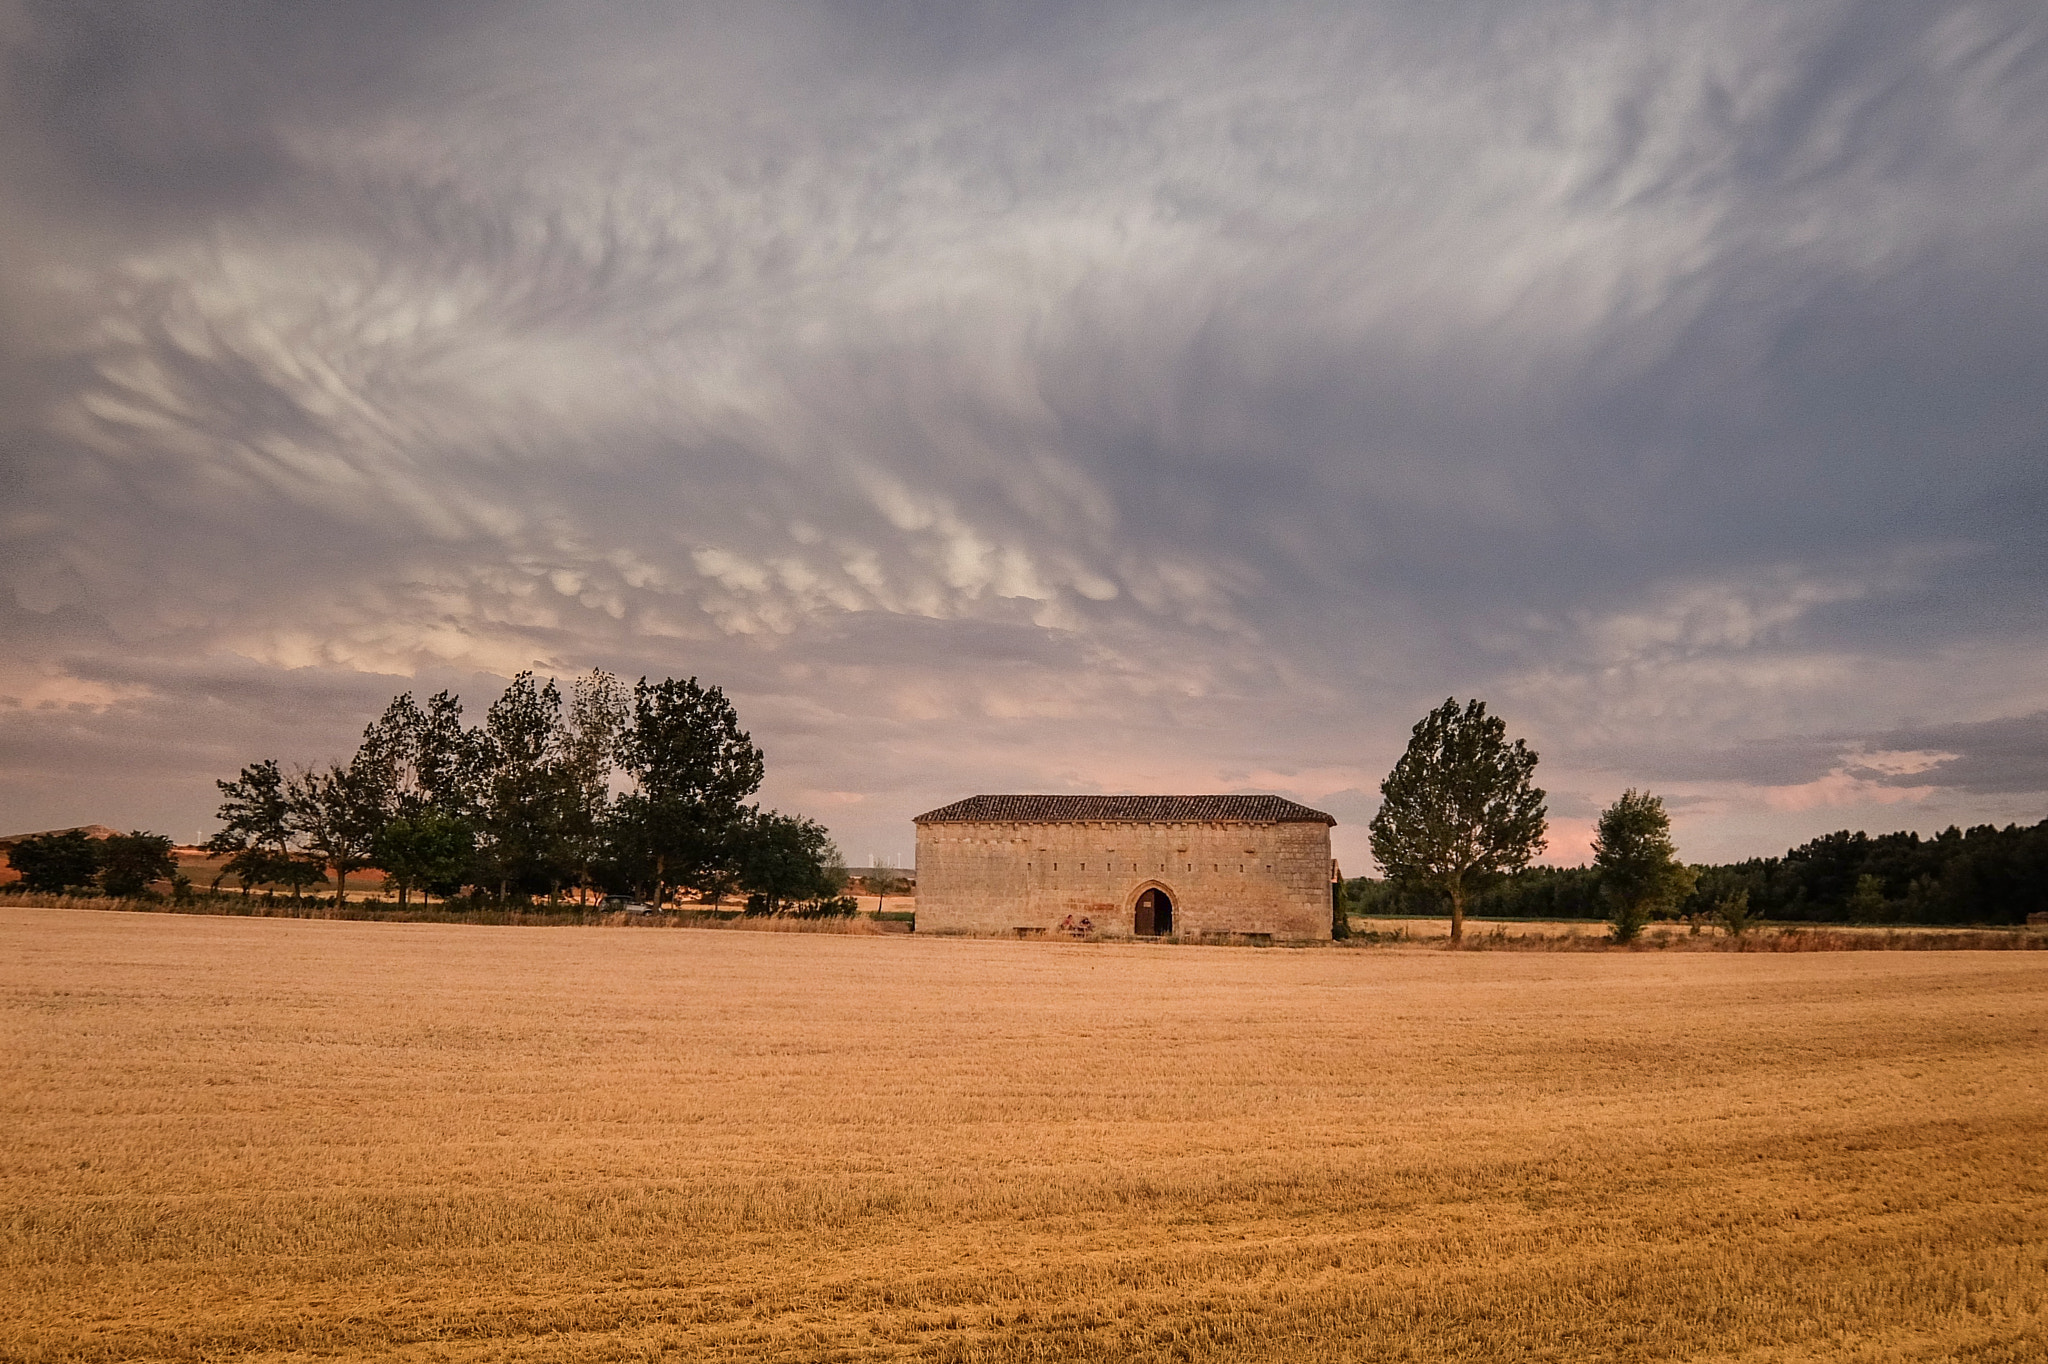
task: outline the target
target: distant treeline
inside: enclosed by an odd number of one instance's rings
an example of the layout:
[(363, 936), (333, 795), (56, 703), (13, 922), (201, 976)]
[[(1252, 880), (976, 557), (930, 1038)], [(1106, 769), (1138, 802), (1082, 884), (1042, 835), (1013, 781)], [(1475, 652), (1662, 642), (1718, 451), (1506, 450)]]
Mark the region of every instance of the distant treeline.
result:
[[(2048, 912), (2048, 819), (2032, 826), (1950, 828), (1928, 839), (1914, 833), (1836, 832), (1790, 849), (1785, 855), (1722, 865), (1699, 865), (1695, 888), (1677, 911), (1684, 916), (1711, 916), (1719, 904), (1746, 892), (1751, 915), (1780, 921), (1915, 924), (2021, 924), (2032, 914)], [(1605, 919), (1612, 911), (1593, 868), (1534, 867), (1496, 879), (1473, 896), (1467, 912), (1478, 917), (1545, 919)], [(1431, 916), (1449, 911), (1429, 890), (1368, 878), (1347, 880), (1343, 894), (1350, 913)]]

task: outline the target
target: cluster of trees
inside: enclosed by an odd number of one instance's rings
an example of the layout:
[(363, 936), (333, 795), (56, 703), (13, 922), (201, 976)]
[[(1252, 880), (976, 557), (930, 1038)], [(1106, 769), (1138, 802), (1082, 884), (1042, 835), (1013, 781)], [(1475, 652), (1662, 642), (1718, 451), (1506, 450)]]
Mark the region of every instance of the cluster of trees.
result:
[(1476, 700), (1462, 707), (1450, 700), (1419, 722), (1403, 757), (1382, 785), (1383, 807), (1371, 825), (1372, 847), (1387, 879), (1359, 878), (1346, 882), (1341, 895), (1347, 913), (1450, 915), (1456, 940), (1467, 912), (1489, 917), (1609, 919), (1619, 940), (1632, 939), (1651, 918), (1676, 916), (1715, 921), (1738, 934), (1757, 918), (1826, 922), (2018, 924), (2048, 909), (2048, 825), (1948, 829), (1929, 839), (1908, 831), (1878, 836), (1839, 831), (1774, 856), (1728, 865), (1686, 865), (1679, 861), (1660, 798), (1630, 790), (1600, 814), (1592, 867), (1532, 867), (1529, 860), (1545, 846), (1544, 793), (1531, 782), (1537, 758), (1520, 740), (1508, 744), (1504, 724)]
[(629, 691), (609, 673), (597, 671), (575, 681), (566, 700), (555, 684), (521, 672), (475, 728), (465, 725), (460, 699), (444, 691), (419, 704), (406, 692), (369, 725), (351, 761), (287, 773), (274, 758), (251, 764), (220, 786), (222, 830), (207, 844), (243, 886), (283, 885), (299, 891), (333, 873), (338, 902), (351, 872), (381, 869), (403, 903), (413, 894), (448, 897), (464, 891), (496, 898), (632, 893), (658, 906), (681, 892), (713, 900), (744, 892), (752, 912), (845, 912), (833, 871), (838, 856), (821, 824), (749, 804), (764, 776), (764, 761), (721, 689), (691, 680), (640, 681)]
[[(1416, 724), (1406, 751), (1381, 786), (1382, 807), (1368, 828), (1374, 855), (1389, 875), (1371, 909), (1393, 907), (1388, 900), (1448, 907), (1453, 944), (1461, 941), (1468, 904), (1494, 884), (1530, 872), (1530, 860), (1546, 846), (1547, 814), (1544, 791), (1532, 783), (1538, 755), (1521, 740), (1508, 741), (1505, 723), (1476, 698), (1462, 706), (1452, 697)], [(1650, 920), (1692, 892), (1695, 874), (1677, 860), (1661, 798), (1631, 789), (1600, 815), (1592, 874), (1618, 942), (1632, 941)], [(1748, 925), (1745, 911), (1731, 904), (1726, 922), (1737, 932)], [(1339, 893), (1339, 921), (1346, 917), (1354, 900), (1349, 887)]]
[(2030, 914), (2048, 912), (2048, 819), (2031, 826), (1949, 828), (1927, 839), (1908, 831), (1873, 836), (1863, 832), (1838, 831), (1791, 849), (1783, 856), (1700, 868), (1701, 896), (1743, 895), (1765, 917), (1795, 921), (1836, 920), (1875, 923), (2024, 923)]
[(170, 838), (140, 831), (97, 839), (79, 829), (22, 838), (8, 849), (9, 864), (20, 874), (23, 889), (36, 892), (60, 894), (69, 892), (127, 897), (140, 896), (153, 881), (168, 880), (182, 893), (190, 883), (177, 872)]

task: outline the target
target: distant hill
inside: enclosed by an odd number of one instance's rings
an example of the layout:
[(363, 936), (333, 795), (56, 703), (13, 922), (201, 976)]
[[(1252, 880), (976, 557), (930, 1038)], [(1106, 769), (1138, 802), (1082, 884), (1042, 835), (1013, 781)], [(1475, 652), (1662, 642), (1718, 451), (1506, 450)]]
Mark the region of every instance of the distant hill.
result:
[(94, 839), (103, 839), (118, 836), (121, 831), (99, 824), (89, 824), (72, 828), (38, 831), (4, 836), (0, 836), (0, 848), (7, 848), (28, 838), (42, 836), (46, 834), (58, 834), (72, 832), (81, 832)]

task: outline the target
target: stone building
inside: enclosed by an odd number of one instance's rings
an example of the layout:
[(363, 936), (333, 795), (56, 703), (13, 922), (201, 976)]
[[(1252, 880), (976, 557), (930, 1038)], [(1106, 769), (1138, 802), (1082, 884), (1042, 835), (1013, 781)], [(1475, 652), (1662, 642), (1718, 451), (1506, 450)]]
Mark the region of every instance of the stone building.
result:
[(1218, 938), (1306, 940), (1331, 937), (1331, 815), (1270, 795), (1170, 796), (978, 795), (916, 817), (917, 932), (985, 935)]

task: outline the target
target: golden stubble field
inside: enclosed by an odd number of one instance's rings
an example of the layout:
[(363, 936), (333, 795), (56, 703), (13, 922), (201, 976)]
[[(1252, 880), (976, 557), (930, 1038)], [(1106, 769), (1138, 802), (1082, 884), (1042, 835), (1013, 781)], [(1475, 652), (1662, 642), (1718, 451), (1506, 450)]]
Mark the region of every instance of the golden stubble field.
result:
[(1427, 949), (1281, 950), (233, 919), (1, 908), (0, 1356), (8, 1359), (807, 1360), (2048, 1360), (2048, 954), (1951, 952), (1746, 955), (1451, 953)]

